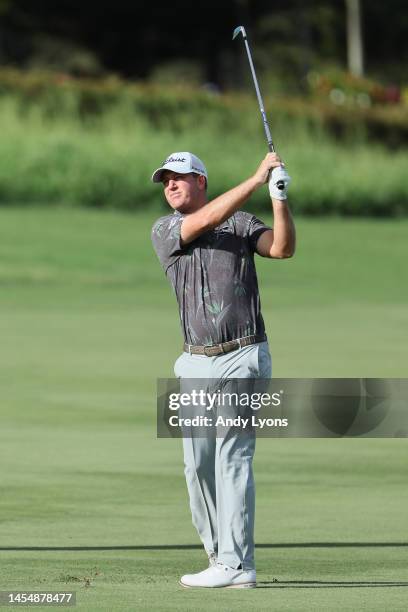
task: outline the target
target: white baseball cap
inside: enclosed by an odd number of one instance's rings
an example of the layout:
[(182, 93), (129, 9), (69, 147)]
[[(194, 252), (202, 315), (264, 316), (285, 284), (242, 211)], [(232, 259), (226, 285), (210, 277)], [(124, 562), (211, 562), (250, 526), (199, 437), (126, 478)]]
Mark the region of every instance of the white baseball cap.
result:
[(161, 167), (154, 172), (152, 176), (152, 181), (156, 183), (161, 182), (162, 173), (167, 170), (182, 174), (195, 173), (203, 176), (208, 179), (207, 171), (202, 161), (195, 155), (189, 152), (176, 152), (169, 155), (164, 161)]

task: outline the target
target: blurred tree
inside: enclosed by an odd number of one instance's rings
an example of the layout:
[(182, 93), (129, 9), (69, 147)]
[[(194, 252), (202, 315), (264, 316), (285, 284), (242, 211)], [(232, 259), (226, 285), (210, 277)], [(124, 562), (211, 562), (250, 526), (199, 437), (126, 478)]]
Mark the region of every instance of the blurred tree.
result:
[(45, 34), (34, 35), (32, 39), (32, 48), (30, 56), (27, 62), (28, 69), (45, 69), (64, 72), (76, 76), (89, 76), (96, 77), (103, 74), (103, 69), (96, 54), (91, 49), (83, 47), (79, 42), (61, 39), (51, 35)]
[[(252, 43), (257, 67), (272, 81), (286, 83), (288, 88), (299, 88), (310, 68), (330, 64), (345, 67), (347, 63), (346, 3), (342, 0), (242, 0), (195, 0), (193, 5), (185, 0), (159, 1), (141, 4), (130, 0), (100, 0), (96, 3), (79, 0), (0, 0), (0, 62), (27, 68), (36, 63), (92, 75), (101, 71), (118, 73), (126, 77), (146, 79), (162, 64), (186, 62), (196, 67), (204, 82), (214, 83), (222, 87), (249, 84), (247, 64), (239, 44), (232, 43), (231, 37), (234, 27), (241, 24), (246, 27)], [(406, 80), (406, 63), (408, 59), (408, 15), (406, 0), (372, 0), (364, 5), (364, 39), (366, 72), (387, 78), (391, 75)], [(76, 57), (75, 61), (68, 61), (71, 54)]]
[(380, 0), (372, 0), (364, 5), (364, 40), (366, 71), (377, 78), (408, 84), (407, 70), (408, 60), (408, 6), (406, 0), (390, 0), (386, 3)]
[(364, 71), (363, 50), (362, 28), (361, 17), (361, 4), (360, 0), (346, 0), (347, 16), (347, 40), (348, 62), (348, 68), (351, 73), (359, 77), (363, 76)]
[(297, 91), (306, 87), (306, 76), (311, 68), (316, 68), (323, 64), (337, 63), (341, 60), (343, 44), (342, 33), (340, 26), (344, 21), (341, 4), (335, 3), (329, 3), (318, 0), (311, 0), (306, 4), (301, 0), (291, 0), (291, 2), (274, 1), (274, 10), (259, 15), (254, 29), (255, 43), (255, 59), (258, 64), (267, 88), (272, 91), (276, 87), (282, 90), (282, 82), (288, 91)]

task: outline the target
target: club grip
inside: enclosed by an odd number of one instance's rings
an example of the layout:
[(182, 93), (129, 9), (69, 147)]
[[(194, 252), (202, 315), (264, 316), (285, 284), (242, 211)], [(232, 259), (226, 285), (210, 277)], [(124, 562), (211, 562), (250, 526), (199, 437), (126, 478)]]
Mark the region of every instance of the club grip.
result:
[(285, 182), (281, 180), (277, 182), (276, 185), (279, 190), (283, 190), (285, 186), (284, 183)]

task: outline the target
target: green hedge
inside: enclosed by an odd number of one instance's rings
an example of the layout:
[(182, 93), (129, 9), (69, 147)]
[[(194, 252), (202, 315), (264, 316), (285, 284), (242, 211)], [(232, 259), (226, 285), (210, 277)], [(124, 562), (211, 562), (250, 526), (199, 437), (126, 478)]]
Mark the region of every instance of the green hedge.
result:
[[(114, 80), (99, 82), (82, 82), (49, 75), (21, 75), (11, 71), (0, 78), (0, 202), (4, 205), (45, 203), (111, 207), (136, 210), (151, 206), (166, 208), (160, 188), (150, 182), (151, 173), (168, 153), (178, 150), (192, 150), (204, 160), (209, 170), (209, 196), (214, 196), (247, 178), (256, 168), (266, 149), (259, 113), (252, 96), (218, 96), (186, 89), (162, 89), (137, 86)], [(361, 132), (351, 123), (345, 127), (342, 141), (332, 137), (324, 127), (320, 110), (316, 105), (312, 107), (310, 116), (303, 113), (305, 102), (293, 100), (267, 106), (275, 142), (293, 178), (290, 193), (292, 208), (298, 213), (388, 216), (405, 215), (408, 211), (407, 152), (366, 143)], [(254, 194), (249, 205), (255, 211), (270, 205), (265, 188)]]
[[(115, 76), (97, 80), (74, 78), (68, 75), (49, 72), (24, 72), (4, 67), (0, 72), (0, 96), (14, 96), (22, 113), (34, 106), (40, 106), (46, 117), (75, 116), (85, 121), (99, 116), (119, 106), (126, 107), (128, 111), (145, 120), (154, 128), (179, 130), (207, 120), (223, 128), (232, 128), (243, 120), (243, 115), (251, 130), (255, 124), (254, 116), (258, 122), (258, 110), (255, 95), (232, 93), (217, 95), (210, 91), (181, 85), (173, 88), (124, 81)], [(299, 98), (265, 97), (266, 108), (276, 123), (299, 122), (311, 129), (322, 129), (338, 139), (353, 139), (357, 134), (360, 138), (371, 139), (392, 147), (408, 145), (408, 105), (403, 103), (391, 105), (386, 104), (365, 108), (354, 105), (337, 106), (329, 102), (327, 95), (316, 96), (316, 91), (311, 90), (312, 95)]]

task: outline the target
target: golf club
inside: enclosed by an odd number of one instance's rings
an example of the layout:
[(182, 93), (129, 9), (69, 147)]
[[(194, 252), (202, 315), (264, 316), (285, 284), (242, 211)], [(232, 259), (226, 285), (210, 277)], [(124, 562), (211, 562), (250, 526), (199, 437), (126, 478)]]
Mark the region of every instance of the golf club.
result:
[[(269, 150), (271, 152), (275, 152), (275, 150), (268, 122), (266, 115), (262, 98), (253, 62), (251, 53), (247, 39), (245, 28), (243, 26), (239, 26), (234, 29), (233, 36), (233, 40), (241, 33), (243, 37), (244, 42), (254, 83), (261, 114), (265, 132)], [(284, 181), (278, 181), (277, 186), (280, 189), (284, 189)]]

